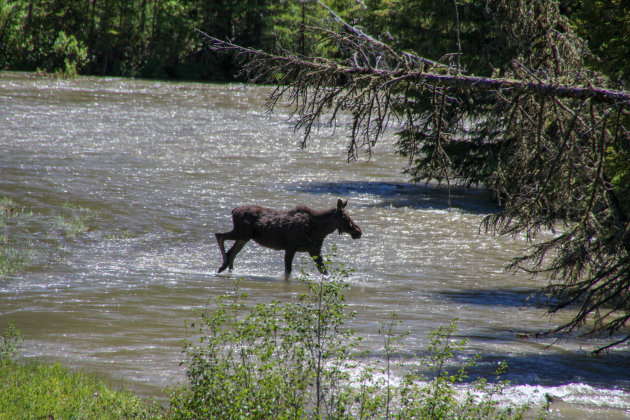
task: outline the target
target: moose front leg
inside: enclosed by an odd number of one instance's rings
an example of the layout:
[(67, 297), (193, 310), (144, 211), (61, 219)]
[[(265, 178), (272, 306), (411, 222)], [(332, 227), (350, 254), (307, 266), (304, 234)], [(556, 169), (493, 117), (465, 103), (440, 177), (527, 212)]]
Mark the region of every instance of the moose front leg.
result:
[(244, 246), (248, 241), (246, 240), (237, 240), (226, 254), (227, 254), (227, 264), (230, 271), (233, 270), (233, 266), (234, 260), (237, 254), (242, 250)]
[(326, 266), (323, 259), (321, 254), (321, 250), (319, 251), (313, 251), (309, 252), (309, 253), (311, 257), (314, 261), (316, 265), (317, 268), (321, 274), (325, 275), (329, 274), (327, 272)]
[(284, 263), (285, 261), (285, 280), (288, 280), (290, 276), (292, 269), (292, 263), (296, 252), (295, 250), (287, 249), (285, 252)]

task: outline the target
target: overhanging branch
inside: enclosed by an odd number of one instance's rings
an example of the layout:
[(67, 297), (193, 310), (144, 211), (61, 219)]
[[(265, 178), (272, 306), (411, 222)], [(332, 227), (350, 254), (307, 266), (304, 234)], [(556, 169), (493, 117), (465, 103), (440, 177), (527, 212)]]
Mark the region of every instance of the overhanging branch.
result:
[(280, 74), (288, 66), (295, 70), (312, 71), (341, 74), (352, 77), (365, 76), (376, 78), (382, 81), (384, 88), (405, 81), (410, 81), (416, 83), (427, 83), (447, 87), (469, 88), (500, 91), (511, 91), (517, 93), (526, 93), (551, 96), (558, 98), (590, 99), (594, 101), (616, 105), (630, 105), (630, 92), (597, 87), (574, 86), (536, 81), (529, 81), (501, 78), (495, 78), (461, 75), (450, 75), (418, 70), (412, 71), (403, 69), (395, 70), (379, 69), (365, 66), (347, 65), (331, 60), (319, 58), (301, 58), (292, 54), (283, 55), (273, 54), (260, 50), (239, 46), (229, 41), (219, 40), (197, 29), (195, 30), (208, 39), (211, 49), (218, 52), (231, 52), (253, 61), (245, 64), (245, 68), (249, 71), (254, 71), (258, 74), (266, 73), (268, 78), (265, 82), (272, 82), (276, 81), (269, 72)]

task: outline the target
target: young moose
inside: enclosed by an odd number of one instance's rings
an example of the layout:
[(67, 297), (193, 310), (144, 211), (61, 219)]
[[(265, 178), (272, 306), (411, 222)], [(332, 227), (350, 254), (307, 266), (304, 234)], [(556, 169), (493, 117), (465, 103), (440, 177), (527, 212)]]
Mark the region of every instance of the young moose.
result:
[[(313, 257), (320, 272), (326, 275), (326, 270), (321, 254), (321, 249), (326, 236), (337, 230), (340, 234), (344, 232), (349, 233), (354, 240), (361, 237), (362, 231), (353, 221), (345, 210), (347, 203), (339, 199), (336, 206), (327, 210), (317, 211), (304, 206), (299, 206), (291, 210), (283, 211), (252, 205), (240, 206), (232, 210), (233, 228), (230, 232), (215, 234), (223, 259), (223, 265), (218, 269), (219, 273), (228, 268), (232, 271), (234, 259), (250, 239), (265, 247), (285, 251), (285, 278), (288, 278), (292, 270), (292, 262), (296, 252), (308, 252)], [(233, 245), (226, 253), (224, 245), (225, 240), (235, 240)]]

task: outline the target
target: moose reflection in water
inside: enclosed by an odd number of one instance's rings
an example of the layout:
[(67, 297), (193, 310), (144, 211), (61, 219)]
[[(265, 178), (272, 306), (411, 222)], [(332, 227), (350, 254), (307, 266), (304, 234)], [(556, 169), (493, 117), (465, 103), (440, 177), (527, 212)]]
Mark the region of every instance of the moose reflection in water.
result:
[[(250, 239), (265, 247), (285, 251), (285, 278), (288, 278), (292, 270), (292, 263), (296, 252), (308, 252), (315, 262), (322, 275), (327, 273), (321, 254), (322, 245), (326, 236), (337, 230), (340, 234), (344, 232), (349, 233), (353, 239), (361, 238), (362, 232), (345, 210), (347, 203), (339, 199), (336, 207), (320, 211), (311, 209), (305, 206), (299, 206), (291, 210), (285, 211), (266, 208), (254, 205), (246, 205), (237, 207), (232, 211), (233, 229), (228, 232), (215, 234), (224, 262), (217, 272), (221, 272), (228, 268), (232, 270), (235, 257)], [(227, 239), (235, 241), (232, 247), (226, 253), (224, 243)]]

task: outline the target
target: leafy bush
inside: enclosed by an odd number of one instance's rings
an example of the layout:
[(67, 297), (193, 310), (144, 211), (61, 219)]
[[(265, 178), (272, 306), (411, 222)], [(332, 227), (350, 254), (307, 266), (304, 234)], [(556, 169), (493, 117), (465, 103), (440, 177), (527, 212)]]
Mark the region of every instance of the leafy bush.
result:
[(74, 35), (67, 36), (65, 32), (60, 31), (53, 45), (53, 64), (56, 77), (73, 78), (78, 74), (78, 70), (83, 64), (87, 57), (87, 47), (81, 42), (76, 39)]
[(187, 343), (187, 375), (190, 381), (190, 388), (175, 394), (171, 402), (172, 414), (177, 418), (294, 418), (340, 416), (346, 413), (349, 391), (341, 385), (348, 375), (343, 369), (351, 352), (352, 332), (343, 328), (343, 321), (353, 315), (345, 313), (344, 297), (340, 291), (347, 286), (343, 279), (347, 274), (344, 270), (336, 270), (329, 282), (314, 282), (304, 276), (307, 291), (294, 302), (283, 304), (276, 302), (247, 307), (247, 295), (236, 288), (233, 294), (217, 298), (213, 303), (214, 308), (204, 312), (201, 317), (198, 346)]
[[(346, 281), (349, 271), (341, 267), (332, 268), (328, 259), (330, 278), (311, 280), (303, 267), (301, 279), (307, 290), (293, 302), (248, 305), (248, 295), (240, 291), (237, 284), (232, 294), (219, 297), (210, 302), (195, 329), (198, 333), (198, 341), (187, 343), (185, 351), (189, 386), (173, 393), (171, 400), (171, 415), (175, 418), (210, 418), (233, 419), (246, 417), (255, 419), (278, 418), (284, 419), (321, 418), (348, 419), (389, 418), (458, 419), (481, 418), (521, 418), (528, 407), (500, 407), (494, 397), (509, 384), (501, 380), (491, 384), (481, 378), (463, 391), (456, 384), (466, 379), (466, 370), (474, 361), (462, 367), (453, 376), (444, 369), (465, 343), (450, 340), (456, 325), (441, 328), (429, 335), (429, 356), (414, 363), (408, 363), (400, 385), (394, 386), (391, 380), (391, 363), (399, 341), (406, 335), (397, 333), (397, 320), (392, 320), (380, 330), (385, 339), (384, 360), (380, 367), (365, 366), (357, 349), (361, 338), (343, 324), (355, 316), (349, 312), (342, 291), (349, 286)], [(416, 373), (428, 369), (433, 378), (429, 381)]]

